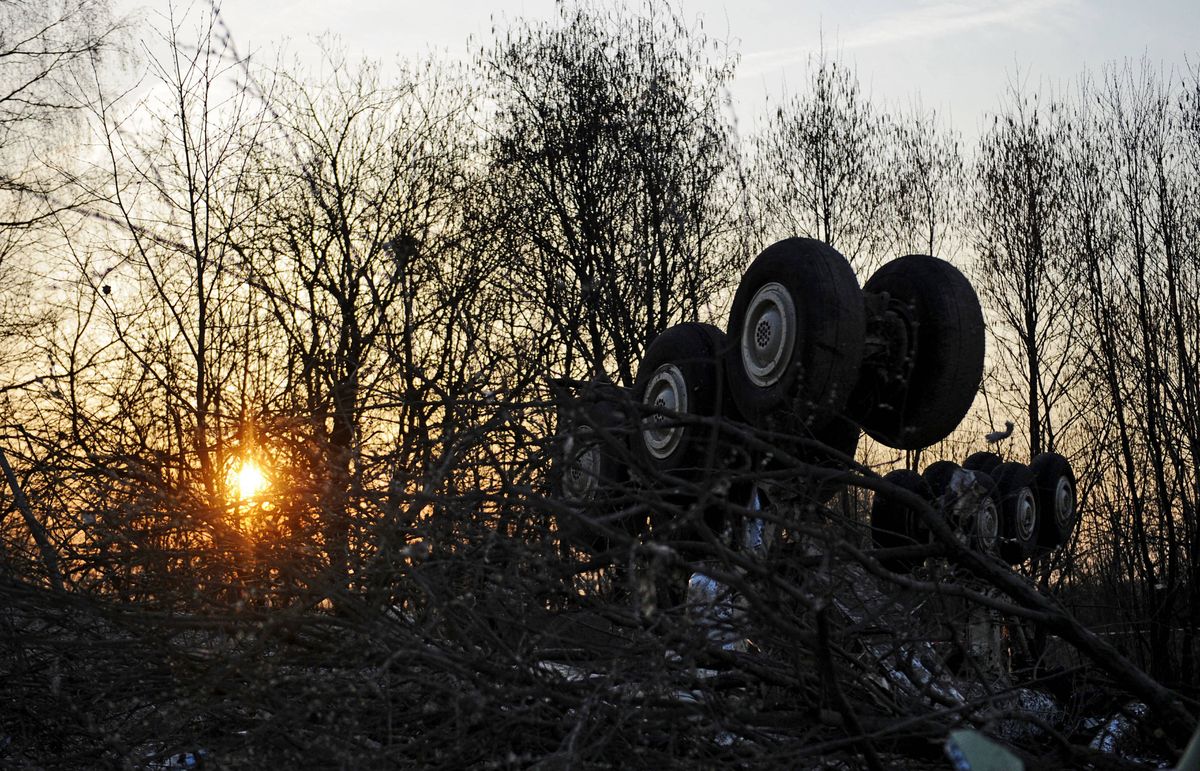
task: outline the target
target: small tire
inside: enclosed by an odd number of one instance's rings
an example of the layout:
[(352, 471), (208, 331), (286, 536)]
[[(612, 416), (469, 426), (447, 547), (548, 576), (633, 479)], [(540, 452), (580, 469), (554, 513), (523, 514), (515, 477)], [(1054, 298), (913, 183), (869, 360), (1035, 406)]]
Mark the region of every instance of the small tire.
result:
[(962, 467), (969, 470), (983, 472), (990, 475), (998, 465), (1004, 461), (998, 454), (988, 451), (979, 451), (968, 456), (963, 462)]
[(732, 395), (745, 418), (756, 425), (797, 431), (802, 427), (817, 429), (843, 408), (857, 378), (861, 364), (865, 335), (865, 313), (857, 279), (847, 260), (833, 248), (814, 239), (790, 238), (771, 245), (755, 258), (745, 272), (734, 297), (728, 326), (729, 348), (727, 369)]
[(606, 381), (594, 381), (581, 389), (577, 396), (559, 409), (556, 447), (552, 466), (551, 489), (553, 495), (567, 505), (569, 513), (558, 516), (557, 526), (560, 536), (566, 543), (594, 554), (605, 551), (611, 546), (609, 533), (613, 527), (632, 535), (645, 529), (644, 518), (625, 517), (612, 521), (622, 507), (622, 497), (627, 496), (630, 478), (628, 443), (631, 421), (631, 396), (624, 390)]
[(1000, 539), (999, 556), (1014, 566), (1032, 556), (1036, 548), (1039, 528), (1038, 506), (1034, 491), (1035, 481), (1033, 473), (1024, 464), (1005, 462), (996, 467), (992, 476), (996, 482), (1000, 500)]
[[(1000, 554), (1000, 493), (995, 480), (982, 471), (975, 471), (948, 460), (941, 460), (929, 465), (923, 475), (931, 490), (941, 505), (942, 514), (962, 542), (974, 550), (993, 556)], [(970, 473), (970, 477), (964, 477), (964, 472)], [(956, 473), (960, 477), (955, 483)]]
[[(995, 480), (986, 473), (968, 469), (950, 461), (942, 460), (928, 466), (923, 474), (947, 521), (954, 529), (961, 542), (976, 550), (993, 556), (998, 554), (999, 542), (1000, 500)], [(970, 482), (964, 482), (963, 472), (968, 472)]]
[[(932, 536), (911, 508), (882, 492), (876, 491), (872, 504), (870, 519), (873, 543), (876, 548), (890, 548), (929, 543)], [(911, 470), (899, 469), (884, 475), (883, 480), (907, 491), (916, 493), (929, 502), (933, 497), (928, 485), (922, 476)], [(893, 573), (909, 573), (923, 561), (906, 558), (881, 560), (881, 565)]]
[(998, 486), (993, 477), (986, 472), (973, 470), (975, 482), (983, 491), (977, 510), (964, 520), (958, 523), (958, 527), (965, 537), (970, 548), (990, 556), (999, 556), (1001, 508), (1001, 499)]
[(935, 498), (941, 498), (949, 488), (955, 472), (961, 468), (958, 464), (947, 460), (940, 460), (929, 465), (922, 474)]
[(641, 406), (642, 416), (632, 442), (640, 463), (647, 469), (655, 472), (697, 478), (710, 474), (715, 466), (726, 465), (718, 425), (676, 421), (662, 411), (676, 412), (685, 417), (740, 419), (729, 393), (725, 375), (726, 335), (713, 325), (689, 322), (676, 325), (663, 331), (649, 345), (639, 367), (634, 389), (634, 399)]
[(1045, 452), (1033, 458), (1029, 467), (1034, 477), (1034, 491), (1041, 514), (1038, 541), (1038, 545), (1048, 550), (1067, 544), (1078, 522), (1076, 479), (1069, 461), (1059, 453)]
[(912, 450), (926, 447), (948, 436), (970, 409), (982, 377), (985, 348), (984, 320), (978, 296), (965, 276), (949, 262), (926, 255), (905, 255), (884, 265), (864, 284), (864, 293), (888, 295), (906, 330), (900, 337), (905, 350), (888, 354), (900, 369), (891, 376), (882, 375), (877, 362), (866, 361), (851, 400), (851, 413), (871, 437), (891, 448)]

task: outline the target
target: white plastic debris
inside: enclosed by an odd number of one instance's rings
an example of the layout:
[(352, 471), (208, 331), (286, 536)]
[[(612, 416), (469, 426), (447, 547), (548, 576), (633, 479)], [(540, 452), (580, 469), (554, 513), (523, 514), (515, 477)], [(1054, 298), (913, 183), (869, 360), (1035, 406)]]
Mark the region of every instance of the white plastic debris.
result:
[[(744, 523), (742, 535), (742, 547), (746, 552), (759, 556), (765, 556), (774, 540), (776, 528), (776, 524), (760, 518), (747, 518)], [(748, 508), (753, 511), (761, 511), (763, 507), (763, 501), (759, 490), (755, 488), (751, 497)]]
[(697, 572), (690, 576), (687, 593), (687, 602), (689, 613), (704, 630), (709, 640), (727, 650), (745, 651), (747, 644), (742, 632), (745, 611), (743, 605), (728, 586), (707, 575)]
[(148, 763), (146, 767), (158, 771), (176, 771), (182, 769), (191, 769), (202, 768), (208, 755), (207, 750), (199, 749), (194, 752), (182, 752), (172, 755), (161, 761)]
[(1136, 724), (1130, 716), (1139, 719), (1144, 718), (1148, 712), (1145, 704), (1135, 702), (1126, 705), (1122, 711), (1114, 715), (1096, 734), (1090, 744), (1091, 749), (1107, 753), (1120, 753), (1136, 731)]
[[(1044, 692), (1028, 688), (1020, 688), (1015, 691), (1016, 702), (1011, 709), (1018, 714), (1034, 716), (1047, 724), (1054, 725), (1061, 724), (1064, 716), (1062, 708), (1052, 696)], [(1043, 729), (1033, 721), (1015, 718), (1000, 721), (996, 731), (1006, 738), (1016, 741), (1030, 739), (1043, 735)]]

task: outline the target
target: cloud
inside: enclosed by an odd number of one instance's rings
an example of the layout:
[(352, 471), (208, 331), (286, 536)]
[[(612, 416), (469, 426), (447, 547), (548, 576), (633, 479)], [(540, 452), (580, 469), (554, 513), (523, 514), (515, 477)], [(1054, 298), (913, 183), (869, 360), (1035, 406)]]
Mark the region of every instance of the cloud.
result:
[[(889, 14), (867, 24), (851, 29), (834, 40), (832, 49), (846, 51), (943, 38), (983, 27), (1002, 26), (1026, 28), (1045, 21), (1047, 16), (1058, 15), (1077, 5), (1077, 0), (1010, 0), (1003, 2), (988, 0), (935, 0), (910, 9)], [(820, 49), (820, 43), (815, 41), (807, 45), (745, 54), (742, 75), (752, 75), (803, 61)]]

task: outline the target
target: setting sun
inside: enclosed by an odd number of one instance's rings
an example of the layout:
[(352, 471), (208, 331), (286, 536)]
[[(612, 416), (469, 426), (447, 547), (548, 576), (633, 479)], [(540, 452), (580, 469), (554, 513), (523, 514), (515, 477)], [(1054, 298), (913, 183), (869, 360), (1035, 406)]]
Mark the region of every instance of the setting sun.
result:
[(230, 487), (235, 491), (239, 499), (245, 500), (254, 497), (265, 490), (268, 486), (268, 480), (258, 465), (252, 460), (248, 459), (231, 469), (229, 476)]

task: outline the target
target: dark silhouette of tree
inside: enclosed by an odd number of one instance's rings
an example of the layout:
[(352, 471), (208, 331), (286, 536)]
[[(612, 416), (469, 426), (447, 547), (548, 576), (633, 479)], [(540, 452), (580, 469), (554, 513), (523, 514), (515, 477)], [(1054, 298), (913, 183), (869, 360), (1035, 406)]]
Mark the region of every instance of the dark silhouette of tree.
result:
[(1074, 386), (1080, 344), (1076, 287), (1071, 277), (1061, 229), (1064, 189), (1064, 119), (1060, 103), (1041, 104), (1039, 97), (1013, 92), (1008, 106), (993, 122), (981, 139), (976, 164), (972, 219), (978, 260), (975, 273), (981, 292), (997, 315), (1000, 326), (993, 326), (994, 351), (1007, 359), (1001, 370), (1016, 376), (1022, 400), (1012, 405), (1022, 416), (1031, 456), (1057, 447), (1055, 408)]
[[(7, 451), (23, 456), (30, 448), (20, 423), (40, 412), (30, 408), (29, 393), (51, 399), (62, 396), (62, 371), (45, 365), (44, 334), (63, 319), (56, 304), (61, 300), (45, 266), (63, 247), (65, 225), (57, 217), (95, 198), (86, 185), (78, 184), (87, 169), (69, 157), (82, 136), (84, 116), (96, 74), (116, 57), (119, 27), (106, 0), (51, 0), (47, 2), (8, 1), (0, 4), (0, 415), (0, 455)], [(6, 457), (3, 489), (11, 493), (36, 544), (41, 557), (25, 564), (63, 584), (42, 511), (21, 489), (30, 477), (13, 472)]]
[[(1141, 750), (1168, 763), (1195, 730), (1197, 641), (1197, 396), (1200, 85), (1119, 69), (1052, 109), (1010, 99), (967, 163), (950, 128), (920, 112), (893, 119), (873, 108), (846, 67), (820, 58), (806, 88), (773, 116), (744, 175), (722, 101), (734, 64), (724, 48), (655, 3), (635, 13), (605, 5), (564, 3), (555, 23), (516, 22), (482, 50), (471, 71), (423, 61), (390, 69), (328, 51), (317, 76), (244, 58), (212, 5), (167, 20), (167, 56), (145, 62), (144, 88), (114, 95), (88, 57), (58, 72), (90, 75), (99, 89), (85, 100), (106, 168), (98, 183), (92, 155), (54, 168), (30, 154), (26, 179), (72, 181), (18, 201), (25, 219), (2, 233), (19, 255), (47, 263), (33, 281), (0, 283), (0, 298), (48, 308), (19, 327), (21, 354), (0, 346), (0, 766), (659, 767), (911, 767), (942, 763), (948, 733), (974, 727), (1050, 768), (1112, 765), (1086, 727), (1121, 703), (1149, 736)], [(611, 384), (582, 409), (571, 378), (633, 380), (660, 329), (686, 319), (720, 320), (744, 257), (776, 230), (819, 237), (851, 255), (864, 271), (894, 251), (943, 252), (969, 234), (1001, 346), (990, 364), (1011, 418), (1029, 410), (1032, 448), (1059, 448), (1076, 468), (1082, 517), (1074, 542), (1011, 567), (982, 552), (986, 533), (960, 529), (989, 490), (946, 462), (882, 477), (873, 463), (821, 464), (831, 448), (738, 420), (692, 416), (744, 465), (664, 472), (625, 441), (637, 430)], [(587, 414), (605, 444), (597, 463), (621, 484), (590, 503), (577, 496), (589, 460), (566, 464), (569, 416)], [(228, 474), (247, 456), (267, 467), (268, 493), (241, 498)], [(39, 96), (48, 117), (79, 95), (74, 75)], [(1006, 486), (1034, 473), (1014, 463), (996, 475)], [(885, 547), (879, 513), (907, 532)]]
[(948, 257), (951, 250), (955, 250), (965, 215), (966, 171), (958, 136), (935, 112), (925, 112), (915, 107), (910, 113), (895, 117), (888, 126), (887, 144), (890, 148), (884, 182), (888, 187), (884, 213), (880, 217), (880, 226), (890, 233), (889, 254), (917, 253)]
[(888, 226), (883, 223), (889, 194), (885, 178), (889, 122), (863, 94), (856, 73), (840, 62), (826, 58), (824, 53), (811, 64), (806, 90), (788, 98), (774, 110), (773, 118), (755, 144), (756, 213), (769, 240), (799, 234), (820, 240), (840, 250), (860, 272), (883, 261)]
[(643, 16), (635, 17), (585, 4), (562, 4), (559, 22), (535, 25), (519, 22), (479, 61), (494, 105), (490, 134), (489, 157), (497, 246), (504, 253), (514, 302), (527, 309), (531, 334), (555, 341), (539, 363), (543, 372), (577, 376), (611, 371), (618, 382), (631, 386), (643, 349), (658, 332), (673, 323), (710, 316), (712, 301), (730, 287), (734, 268), (745, 258), (738, 229), (736, 159), (722, 105), (733, 62), (727, 55), (713, 54), (713, 41), (669, 11), (649, 3)]
[(1187, 129), (1196, 104), (1143, 64), (1140, 70), (1128, 64), (1108, 71), (1101, 85), (1088, 84), (1082, 93), (1072, 156), (1071, 223), (1076, 260), (1087, 270), (1094, 392), (1103, 394), (1095, 431), (1106, 440), (1095, 448), (1105, 475), (1099, 486), (1100, 574), (1113, 596), (1123, 597), (1129, 626), (1137, 630), (1142, 663), (1160, 678), (1179, 673), (1195, 678), (1196, 596), (1190, 582), (1196, 571), (1197, 435), (1195, 414), (1196, 318), (1194, 249), (1186, 244), (1196, 218), (1186, 213), (1197, 199), (1192, 172), (1197, 140)]
[[(256, 204), (243, 225), (242, 268), (287, 342), (272, 354), (290, 389), (277, 407), (307, 417), (326, 457), (324, 540), (335, 575), (347, 575), (355, 529), (354, 500), (383, 476), (404, 487), (426, 477), (437, 464), (438, 422), (457, 420), (452, 407), (479, 368), (467, 332), (475, 318), (475, 299), (487, 280), (478, 258), (463, 245), (464, 218), (473, 180), (466, 172), (471, 143), (465, 118), (470, 95), (434, 66), (411, 70), (397, 83), (385, 83), (373, 65), (349, 66), (335, 52), (327, 60), (329, 71), (324, 80), (310, 85), (284, 75), (272, 99), (283, 106), (271, 134), (287, 141), (259, 144), (253, 162)], [(364, 415), (381, 403), (392, 425), (364, 428)]]

